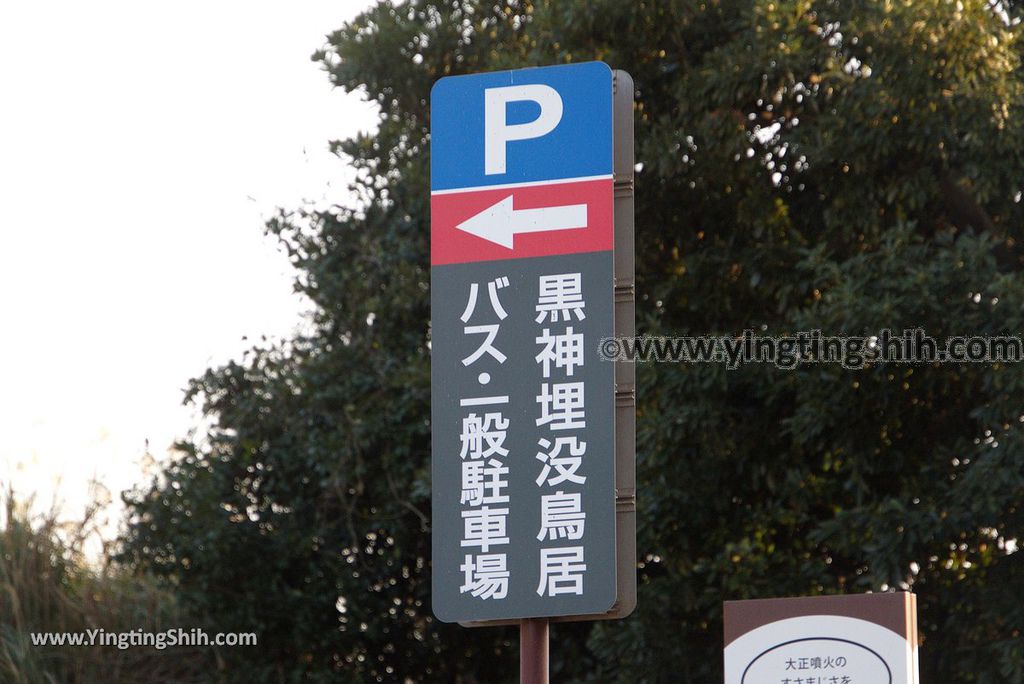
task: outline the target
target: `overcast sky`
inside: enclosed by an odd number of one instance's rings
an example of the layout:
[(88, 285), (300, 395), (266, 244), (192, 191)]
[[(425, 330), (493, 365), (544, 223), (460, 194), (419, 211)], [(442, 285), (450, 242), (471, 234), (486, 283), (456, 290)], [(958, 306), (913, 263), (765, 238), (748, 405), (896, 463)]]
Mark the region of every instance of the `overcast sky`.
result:
[(57, 479), (68, 511), (74, 511), (87, 499), (86, 481), (97, 476), (114, 495), (138, 480), (146, 439), (157, 459), (196, 422), (182, 405), (182, 387), (209, 366), (239, 355), (259, 335), (284, 336), (294, 328), (305, 305), (291, 291), (291, 267), (261, 227), (276, 206), (295, 207), (304, 199), (344, 202), (347, 169), (326, 150), (328, 141), (373, 128), (373, 110), (357, 97), (332, 89), (325, 74), (309, 58), (331, 32), (369, 3), (363, 0), (137, 2), (125, 0), (37, 0), (4, 4), (0, 10), (0, 332), (0, 481), (50, 502)]

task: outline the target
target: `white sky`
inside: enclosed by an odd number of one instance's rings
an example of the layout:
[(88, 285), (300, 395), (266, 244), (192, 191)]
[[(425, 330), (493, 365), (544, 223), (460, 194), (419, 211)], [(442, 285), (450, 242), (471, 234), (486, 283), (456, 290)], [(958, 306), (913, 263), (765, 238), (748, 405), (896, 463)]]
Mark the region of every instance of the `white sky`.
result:
[(332, 89), (325, 74), (309, 58), (329, 33), (370, 3), (365, 0), (240, 1), (35, 0), (0, 4), (0, 436), (0, 484), (49, 502), (60, 479), (59, 495), (70, 515), (86, 501), (88, 479), (98, 477), (114, 495), (138, 480), (146, 438), (157, 459), (197, 421), (181, 403), (185, 383), (209, 366), (237, 356), (262, 334), (281, 337), (295, 328), (305, 304), (291, 291), (291, 267), (261, 226), (276, 206), (296, 207), (304, 199), (344, 202), (348, 170), (326, 150), (328, 141), (374, 127), (373, 110), (356, 96)]

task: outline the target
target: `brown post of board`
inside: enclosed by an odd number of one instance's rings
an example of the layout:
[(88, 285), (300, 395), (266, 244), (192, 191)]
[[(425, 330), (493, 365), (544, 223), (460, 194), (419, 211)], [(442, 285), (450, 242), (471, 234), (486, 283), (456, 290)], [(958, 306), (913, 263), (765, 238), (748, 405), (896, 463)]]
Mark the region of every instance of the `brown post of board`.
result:
[(549, 625), (547, 619), (523, 619), (520, 623), (520, 684), (548, 684), (548, 675)]

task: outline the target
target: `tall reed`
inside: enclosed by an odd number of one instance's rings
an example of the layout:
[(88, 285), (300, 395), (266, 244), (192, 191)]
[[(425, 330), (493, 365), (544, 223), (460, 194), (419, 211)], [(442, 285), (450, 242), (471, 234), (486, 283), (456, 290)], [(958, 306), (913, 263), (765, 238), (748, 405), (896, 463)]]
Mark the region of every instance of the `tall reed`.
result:
[(110, 633), (140, 629), (151, 632), (194, 626), (170, 594), (147, 578), (130, 575), (107, 562), (105, 553), (90, 561), (83, 550), (98, 539), (96, 519), (102, 505), (91, 506), (80, 519), (71, 523), (61, 522), (54, 508), (44, 514), (32, 514), (32, 499), (19, 501), (10, 485), (0, 492), (0, 682), (15, 684), (115, 684), (139, 682), (177, 684), (218, 680), (210, 669), (212, 654), (198, 649), (175, 647), (162, 650), (140, 646), (122, 650), (112, 646), (75, 647), (33, 646), (31, 632), (80, 632), (98, 628)]

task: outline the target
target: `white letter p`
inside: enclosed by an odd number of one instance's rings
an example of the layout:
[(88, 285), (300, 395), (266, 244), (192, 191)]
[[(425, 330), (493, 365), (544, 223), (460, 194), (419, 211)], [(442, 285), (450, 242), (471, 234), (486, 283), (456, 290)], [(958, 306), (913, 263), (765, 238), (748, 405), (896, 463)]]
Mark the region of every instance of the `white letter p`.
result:
[[(510, 141), (538, 138), (551, 132), (561, 120), (563, 111), (562, 99), (556, 90), (544, 84), (529, 84), (525, 85), (490, 88), (485, 90), (485, 175), (502, 174), (506, 172), (506, 144)], [(506, 123), (506, 103), (518, 101), (534, 101), (540, 106), (540, 113), (537, 118), (530, 122), (510, 125)]]

